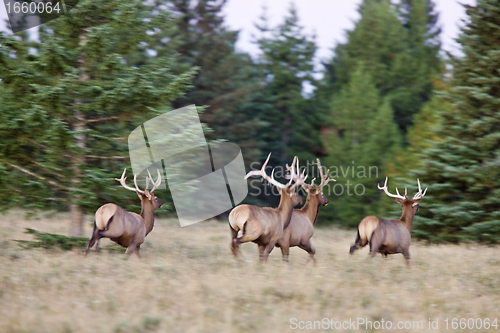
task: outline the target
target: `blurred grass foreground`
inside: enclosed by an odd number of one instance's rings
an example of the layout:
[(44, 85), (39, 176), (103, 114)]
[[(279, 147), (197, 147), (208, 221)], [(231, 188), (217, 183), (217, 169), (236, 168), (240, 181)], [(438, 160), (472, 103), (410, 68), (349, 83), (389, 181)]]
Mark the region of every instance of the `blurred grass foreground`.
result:
[[(11, 211), (0, 218), (0, 332), (291, 332), (291, 318), (303, 321), (320, 321), (324, 318), (339, 320), (365, 318), (369, 320), (422, 321), (427, 325), (429, 319), (440, 318), (439, 332), (444, 331), (444, 318), (495, 318), (500, 304), (500, 262), (496, 248), (479, 245), (425, 245), (417, 242), (411, 246), (412, 268), (406, 269), (402, 255), (394, 255), (385, 260), (380, 256), (370, 259), (366, 248), (351, 256), (347, 254), (356, 232), (329, 227), (317, 228), (312, 240), (317, 249), (318, 266), (306, 265), (307, 253), (297, 248), (291, 248), (290, 264), (282, 263), (279, 248), (273, 251), (267, 264), (259, 264), (257, 247), (254, 243), (241, 245), (244, 261), (235, 261), (229, 249), (230, 236), (227, 225), (213, 221), (200, 223), (181, 229), (174, 219), (158, 219), (154, 230), (148, 237), (141, 250), (143, 258), (127, 257), (122, 253), (103, 251), (98, 254), (93, 251), (84, 259), (80, 250), (50, 251), (40, 248), (24, 250), (13, 239), (33, 239), (21, 230), (34, 227), (41, 232), (54, 233), (64, 226), (67, 217), (63, 214), (48, 218), (40, 214), (37, 220), (22, 220), (20, 211)], [(85, 235), (91, 236), (90, 216), (86, 216)], [(102, 246), (107, 247), (112, 242), (102, 239)]]

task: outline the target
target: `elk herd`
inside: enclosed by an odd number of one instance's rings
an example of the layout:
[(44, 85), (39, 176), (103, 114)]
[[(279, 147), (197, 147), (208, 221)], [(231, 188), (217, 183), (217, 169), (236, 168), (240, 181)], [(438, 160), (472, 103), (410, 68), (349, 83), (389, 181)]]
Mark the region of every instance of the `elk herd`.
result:
[[(260, 177), (278, 190), (280, 197), (279, 207), (274, 208), (243, 204), (236, 207), (229, 213), (229, 225), (231, 236), (230, 248), (235, 258), (240, 258), (239, 245), (252, 241), (258, 245), (260, 260), (265, 262), (273, 249), (279, 246), (284, 261), (288, 261), (290, 247), (298, 246), (309, 254), (308, 261), (312, 260), (316, 265), (315, 248), (311, 242), (320, 206), (326, 206), (329, 202), (323, 191), (325, 185), (336, 180), (329, 177), (331, 170), (324, 171), (318, 158), (316, 163), (319, 173), (319, 185), (315, 185), (315, 177), (308, 185), (305, 170), (301, 173), (298, 158), (294, 158), (290, 166), (286, 164), (289, 180), (287, 184), (283, 184), (274, 179), (274, 168), (269, 176), (266, 171), (271, 152), (260, 169), (251, 171), (244, 178)], [(127, 248), (126, 255), (134, 253), (139, 256), (139, 249), (145, 238), (152, 231), (154, 224), (154, 211), (162, 206), (162, 202), (153, 193), (161, 184), (160, 170), (156, 183), (148, 171), (145, 189), (140, 191), (134, 174), (134, 188), (126, 184), (125, 169), (120, 179), (116, 179), (125, 189), (136, 192), (141, 201), (141, 214), (129, 212), (115, 204), (109, 203), (102, 206), (96, 211), (93, 233), (84, 252), (86, 256), (95, 243), (97, 251), (100, 238), (107, 238)], [(414, 215), (419, 209), (419, 202), (425, 196), (427, 188), (423, 191), (417, 178), (418, 192), (409, 200), (406, 187), (404, 195), (400, 195), (396, 187), (396, 194), (390, 194), (387, 186), (388, 178), (386, 177), (384, 186), (377, 185), (379, 190), (383, 190), (386, 195), (395, 199), (402, 207), (402, 216), (398, 219), (386, 220), (376, 216), (368, 216), (362, 219), (358, 226), (355, 242), (350, 248), (350, 254), (369, 244), (371, 257), (380, 252), (385, 258), (389, 254), (402, 253), (408, 266), (410, 257), (409, 249)], [(303, 204), (303, 199), (297, 190), (300, 186), (307, 195), (306, 203), (299, 209), (294, 207)], [(148, 189), (150, 181), (153, 186), (151, 190)]]

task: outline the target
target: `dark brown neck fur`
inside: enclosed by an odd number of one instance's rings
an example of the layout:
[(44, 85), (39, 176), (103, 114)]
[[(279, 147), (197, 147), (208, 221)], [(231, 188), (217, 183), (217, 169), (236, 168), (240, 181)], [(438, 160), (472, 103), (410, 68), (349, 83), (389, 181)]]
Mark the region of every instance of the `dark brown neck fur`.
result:
[(319, 195), (308, 194), (305, 205), (299, 210), (304, 213), (305, 213), (313, 225), (314, 225), (318, 215), (319, 209), (320, 204)]
[(290, 221), (293, 210), (292, 199), (289, 194), (286, 190), (279, 191), (281, 196), (279, 206), (275, 209), (278, 213), (280, 215), (283, 226), (283, 229), (287, 227)]
[(410, 233), (411, 233), (412, 229), (413, 219), (416, 212), (417, 211), (414, 211), (412, 206), (410, 205), (403, 205), (403, 210), (402, 215), (399, 220), (400, 221), (405, 224), (405, 225)]
[(141, 210), (141, 214), (140, 214), (143, 219), (145, 224), (146, 234), (146, 235), (150, 233), (153, 228), (154, 224), (154, 211), (153, 206), (149, 199), (147, 197), (143, 196), (141, 198), (141, 204), (142, 208)]

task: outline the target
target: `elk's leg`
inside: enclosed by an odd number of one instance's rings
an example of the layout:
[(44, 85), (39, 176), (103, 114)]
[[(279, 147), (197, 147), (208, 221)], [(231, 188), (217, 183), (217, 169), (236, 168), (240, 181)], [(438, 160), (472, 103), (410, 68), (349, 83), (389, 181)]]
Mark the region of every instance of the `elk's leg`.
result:
[(140, 251), (140, 246), (139, 244), (136, 248), (137, 249), (133, 252), (138, 256), (136, 257), (141, 258), (139, 251)]
[(88, 243), (86, 248), (84, 252), (85, 257), (97, 241), (97, 245), (96, 249), (97, 251), (99, 239), (103, 237), (99, 234), (99, 231), (101, 230), (97, 229), (95, 222), (91, 238)]
[(255, 239), (246, 235), (241, 236), (241, 237), (233, 239), (233, 241), (231, 245), (231, 248), (236, 259), (237, 259), (240, 254), (239, 245), (243, 244), (254, 240)]
[(230, 248), (235, 258), (237, 259), (239, 254), (239, 247), (237, 243), (237, 237), (238, 231), (234, 230), (230, 225), (231, 237), (231, 239)]
[[(242, 234), (242, 236), (238, 238), (233, 239), (232, 247), (234, 247), (236, 251), (236, 254), (239, 255), (240, 253), (239, 249), (239, 245), (245, 243), (253, 241), (257, 239), (260, 235), (260, 234), (259, 230), (257, 230), (250, 228), (250, 230), (247, 229), (248, 223), (245, 223), (243, 227)], [(232, 236), (236, 237), (237, 233), (236, 234), (236, 235), (232, 234)]]
[(264, 254), (265, 246), (262, 244), (258, 244), (259, 256), (259, 260), (261, 261), (265, 261), (264, 258), (265, 252)]
[(358, 228), (357, 235), (355, 241), (355, 243), (350, 247), (350, 251), (348, 252), (352, 255), (356, 250), (363, 247), (367, 244), (363, 244), (363, 243), (360, 236), (359, 230)]
[(409, 250), (403, 250), (402, 253), (405, 259), (406, 266), (409, 268), (410, 266), (410, 255)]
[(263, 256), (261, 260), (264, 262), (267, 262), (269, 255), (275, 247), (276, 241), (268, 243), (264, 248), (263, 255)]
[(235, 238), (233, 241), (232, 247), (233, 245), (237, 250), (238, 255), (239, 253), (239, 245), (249, 242), (253, 241), (257, 238), (250, 236), (252, 235), (245, 235), (245, 234), (238, 238)]
[(288, 262), (289, 262), (289, 250), (290, 246), (289, 244), (289, 240), (285, 239), (281, 239), (276, 242), (275, 247), (279, 247), (280, 248), (282, 253), (282, 257), (283, 261)]
[(280, 246), (281, 248), (282, 255), (283, 261), (288, 262), (289, 262), (289, 247), (287, 246), (282, 246), (284, 245)]
[(307, 264), (312, 258), (315, 267), (317, 263), (315, 258), (314, 257), (316, 251), (314, 246), (309, 241), (305, 244), (299, 244), (299, 247), (309, 253), (309, 257), (306, 262), (305, 264)]
[(385, 240), (385, 229), (377, 228), (373, 233), (371, 238), (369, 242), (370, 248), (370, 255), (373, 257), (378, 253)]
[(125, 254), (129, 256), (133, 254), (135, 251), (136, 253), (137, 245), (136, 243), (133, 243), (128, 246), (126, 251)]

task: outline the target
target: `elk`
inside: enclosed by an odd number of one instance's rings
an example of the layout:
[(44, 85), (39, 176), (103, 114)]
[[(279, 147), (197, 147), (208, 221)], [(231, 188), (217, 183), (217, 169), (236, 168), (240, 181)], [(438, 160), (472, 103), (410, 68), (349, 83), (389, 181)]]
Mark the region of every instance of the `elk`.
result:
[[(329, 202), (323, 192), (323, 187), (331, 181), (336, 181), (328, 177), (330, 170), (327, 170), (325, 177), (319, 158), (317, 162), (321, 180), (317, 188), (314, 184), (315, 178), (312, 180), (310, 185), (305, 183), (300, 186), (308, 193), (305, 205), (302, 208), (293, 210), (292, 216), (288, 226), (284, 229), (282, 237), (277, 242), (276, 247), (281, 248), (282, 256), (284, 261), (288, 262), (289, 252), (289, 248), (297, 246), (309, 253), (309, 257), (306, 264), (312, 259), (316, 266), (316, 260), (314, 257), (316, 251), (310, 240), (314, 233), (314, 226), (319, 210), (319, 206), (326, 206)], [(299, 171), (299, 164), (297, 159), (297, 168)], [(287, 169), (290, 169), (287, 164)]]
[(396, 195), (389, 193), (387, 186), (387, 176), (383, 187), (377, 186), (379, 190), (383, 190), (388, 196), (394, 198), (402, 207), (402, 215), (399, 220), (393, 219), (389, 220), (385, 220), (375, 216), (367, 216), (359, 223), (355, 244), (350, 247), (350, 254), (352, 254), (358, 249), (370, 244), (370, 253), (373, 258), (377, 253), (381, 253), (386, 259), (388, 254), (402, 253), (408, 267), (410, 257), (409, 248), (411, 241), (411, 233), (414, 215), (419, 209), (419, 202), (425, 195), (427, 188), (422, 192), (419, 181), (417, 178), (418, 187), (418, 191), (411, 200), (407, 196), (407, 190), (405, 187), (405, 196), (400, 195), (396, 187)]
[[(280, 183), (274, 179), (274, 168), (270, 177), (266, 174), (265, 169), (270, 158), (271, 152), (260, 170), (251, 171), (244, 177), (247, 179), (252, 176), (260, 176), (278, 189), (280, 196), (280, 202), (278, 208), (260, 207), (246, 204), (240, 205), (233, 209), (229, 216), (229, 222), (232, 240), (231, 241), (230, 247), (236, 259), (239, 257), (239, 245), (248, 242), (255, 242), (258, 246), (260, 260), (266, 262), (278, 239), (279, 240), (290, 221), (292, 214), (293, 207), (300, 203), (303, 199), (295, 192), (295, 188), (303, 183), (307, 177), (303, 175), (296, 175), (293, 165), (295, 161), (292, 164), (290, 181), (285, 185)], [(243, 232), (239, 238), (238, 231)]]
[[(91, 238), (88, 243), (84, 254), (87, 255), (90, 249), (97, 242), (96, 251), (98, 247), (98, 243), (101, 238), (107, 238), (127, 248), (126, 253), (128, 256), (134, 253), (139, 257), (140, 245), (144, 242), (145, 236), (149, 234), (153, 228), (154, 224), (154, 211), (163, 205), (162, 201), (155, 196), (154, 191), (161, 185), (161, 176), (158, 169), (158, 180), (154, 182), (148, 170), (149, 177), (146, 178), (146, 190), (140, 190), (137, 183), (135, 174), (134, 179), (135, 189), (126, 184), (125, 169), (120, 179), (115, 178), (126, 190), (135, 191), (141, 200), (142, 209), (140, 214), (127, 211), (117, 205), (112, 203), (108, 203), (102, 206), (96, 211), (95, 216), (94, 226)], [(153, 184), (153, 188), (148, 191), (149, 179)]]

